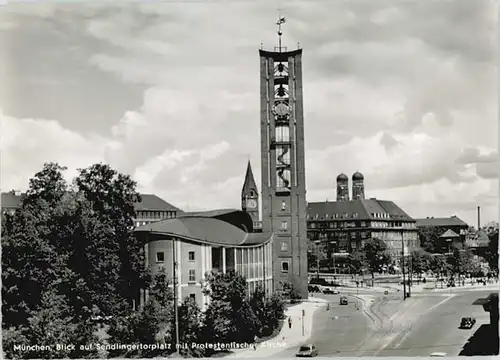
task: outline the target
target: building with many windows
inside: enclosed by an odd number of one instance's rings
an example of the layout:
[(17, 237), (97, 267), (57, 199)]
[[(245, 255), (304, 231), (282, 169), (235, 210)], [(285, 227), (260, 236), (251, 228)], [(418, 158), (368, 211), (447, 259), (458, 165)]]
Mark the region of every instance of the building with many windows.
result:
[(405, 253), (408, 254), (419, 247), (416, 223), (412, 218), (393, 202), (372, 198), (347, 201), (329, 202), (309, 202), (307, 208), (307, 232), (309, 240), (328, 244), (329, 253), (348, 253), (361, 248), (368, 239), (377, 238), (385, 242), (392, 257), (396, 260), (400, 257), (403, 244)]
[[(136, 203), (134, 207), (136, 214), (134, 221), (135, 228), (136, 227), (142, 226), (153, 222), (171, 218), (175, 218), (179, 214), (183, 213), (183, 211), (157, 196), (153, 194), (141, 194), (141, 201)], [(20, 191), (12, 190), (13, 191), (1, 193), (1, 202), (0, 204), (2, 213), (12, 213), (21, 206), (22, 199), (25, 194)]]
[[(179, 214), (177, 218), (154, 222), (136, 229), (135, 234), (145, 242), (146, 265), (150, 268), (153, 275), (162, 269), (166, 272), (168, 278), (175, 278), (179, 302), (186, 297), (192, 297), (203, 310), (206, 306), (209, 300), (202, 292), (202, 287), (207, 273), (214, 272), (226, 273), (233, 270), (242, 275), (247, 279), (249, 293), (253, 292), (258, 285), (262, 286), (268, 294), (273, 288), (273, 251), (272, 247), (273, 233), (253, 232), (253, 218), (245, 211), (228, 209), (204, 212)], [(289, 262), (282, 261), (280, 265), (282, 271), (287, 272), (292, 269)], [(146, 290), (141, 296), (141, 301), (147, 301), (148, 294)]]
[[(437, 218), (431, 217), (416, 219), (417, 228), (428, 228), (430, 227), (437, 228), (440, 235), (447, 233), (447, 239), (454, 238), (453, 245), (456, 246), (463, 247), (465, 244), (469, 227), (469, 225), (462, 220), (456, 216), (452, 216), (447, 218)], [(443, 252), (447, 247), (448, 246), (443, 246)]]
[(178, 214), (182, 214), (183, 211), (157, 196), (153, 194), (141, 194), (141, 201), (135, 204), (134, 209), (135, 209), (136, 217), (134, 223), (136, 227), (142, 226), (154, 222), (166, 219), (176, 218)]

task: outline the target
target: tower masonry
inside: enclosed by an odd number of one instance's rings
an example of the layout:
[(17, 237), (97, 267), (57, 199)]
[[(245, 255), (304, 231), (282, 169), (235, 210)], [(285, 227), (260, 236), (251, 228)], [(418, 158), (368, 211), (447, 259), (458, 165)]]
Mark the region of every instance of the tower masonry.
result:
[(355, 200), (365, 199), (364, 184), (364, 176), (359, 172), (355, 172), (352, 176), (352, 199)]
[(253, 221), (253, 225), (256, 230), (260, 228), (259, 213), (259, 198), (258, 191), (253, 174), (250, 162), (249, 160), (248, 163), (244, 182), (241, 193), (242, 210), (247, 212), (251, 217)]
[(336, 182), (337, 180), (337, 201), (340, 202), (345, 201), (349, 201), (349, 180), (346, 174), (342, 173), (337, 176)]
[(262, 197), (262, 224), (263, 232), (274, 232), (273, 249), (274, 258), (273, 265), (274, 290), (280, 290), (286, 282), (293, 284), (298, 290), (301, 297), (305, 299), (308, 295), (307, 282), (307, 266), (306, 203), (304, 133), (303, 89), (302, 80), (302, 48), (291, 51), (281, 45), (281, 25), (286, 21), (282, 17), (278, 21), (279, 46), (272, 51), (260, 50), (260, 67), (261, 135)]

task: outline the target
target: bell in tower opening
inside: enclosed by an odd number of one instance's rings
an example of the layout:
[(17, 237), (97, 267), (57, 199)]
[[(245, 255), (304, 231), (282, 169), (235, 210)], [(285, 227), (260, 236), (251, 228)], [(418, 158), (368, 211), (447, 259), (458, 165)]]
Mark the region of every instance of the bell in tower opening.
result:
[(359, 172), (355, 172), (352, 177), (352, 199), (354, 200), (358, 200), (365, 199), (364, 188), (364, 176)]
[(306, 232), (307, 228), (306, 222), (304, 124), (302, 71), (302, 48), (290, 51), (281, 43), (282, 32), (281, 27), (285, 22), (285, 18), (278, 18), (278, 45), (273, 51), (259, 50), (260, 60), (261, 155), (262, 179), (262, 224), (263, 232), (274, 232), (273, 249), (273, 286), (275, 290), (281, 290), (285, 283), (291, 283), (298, 291), (302, 298), (308, 298), (307, 278), (308, 280), (307, 257), (308, 240)]
[(349, 180), (346, 174), (342, 173), (337, 176), (337, 200), (338, 202), (349, 201), (349, 183), (348, 185)]

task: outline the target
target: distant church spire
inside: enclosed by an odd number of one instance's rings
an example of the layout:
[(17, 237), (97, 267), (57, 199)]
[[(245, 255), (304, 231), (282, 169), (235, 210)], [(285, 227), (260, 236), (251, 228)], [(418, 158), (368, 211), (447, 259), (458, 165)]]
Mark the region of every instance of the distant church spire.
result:
[(261, 228), (259, 222), (260, 215), (259, 208), (259, 196), (256, 183), (253, 174), (251, 166), (250, 161), (248, 161), (244, 184), (243, 185), (241, 195), (241, 202), (242, 210), (249, 214), (253, 221), (254, 227), (254, 231)]

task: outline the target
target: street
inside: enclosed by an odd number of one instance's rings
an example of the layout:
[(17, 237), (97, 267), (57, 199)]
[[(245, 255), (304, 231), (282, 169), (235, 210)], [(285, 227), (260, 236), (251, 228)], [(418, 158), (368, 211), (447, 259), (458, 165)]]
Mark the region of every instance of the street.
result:
[[(443, 352), (450, 356), (458, 356), (470, 337), (484, 324), (489, 324), (489, 314), (483, 310), (482, 306), (471, 305), (476, 299), (487, 297), (491, 291), (485, 291), (483, 292), (458, 292), (438, 306), (419, 317), (418, 321), (412, 325), (409, 332), (402, 332), (398, 337), (393, 340), (381, 351), (375, 355), (380, 356), (428, 356), (434, 352)], [(473, 328), (468, 330), (458, 328), (462, 316), (472, 316), (476, 318), (477, 322)]]
[[(326, 299), (331, 299), (330, 311), (321, 311), (314, 315), (311, 342), (316, 345), (320, 356), (428, 356), (434, 352), (443, 352), (450, 356), (458, 355), (475, 332), (484, 324), (489, 324), (489, 314), (480, 306), (471, 304), (477, 299), (487, 297), (491, 291), (455, 291), (451, 293), (439, 293), (417, 294), (403, 302), (397, 293), (386, 296), (378, 294), (378, 299), (370, 304), (370, 318), (361, 310), (356, 310), (355, 299), (349, 295), (349, 305), (341, 307), (338, 303), (340, 295), (320, 295)], [(472, 329), (463, 330), (458, 328), (462, 316), (474, 316), (478, 321)], [(297, 349), (293, 348), (282, 352), (280, 356), (293, 356)]]
[[(372, 330), (371, 322), (361, 309), (356, 309), (356, 299), (350, 296), (348, 298), (349, 302), (348, 305), (339, 306), (340, 295), (316, 295), (330, 301), (330, 311), (322, 310), (317, 312), (313, 320), (312, 341), (316, 346), (320, 355), (355, 356), (355, 351)], [(276, 355), (279, 357), (293, 357), (297, 349), (291, 348)]]

